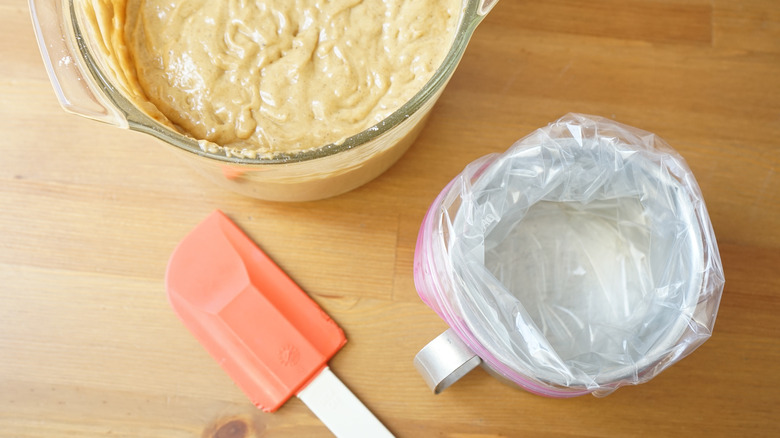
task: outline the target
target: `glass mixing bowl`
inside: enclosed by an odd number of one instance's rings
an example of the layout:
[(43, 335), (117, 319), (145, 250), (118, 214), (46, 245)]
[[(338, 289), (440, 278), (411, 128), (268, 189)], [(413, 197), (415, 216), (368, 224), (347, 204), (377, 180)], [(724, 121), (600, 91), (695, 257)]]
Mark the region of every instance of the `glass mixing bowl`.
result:
[(457, 66), (476, 27), (498, 0), (464, 0), (456, 33), (451, 46), (442, 64), (423, 88), (409, 101), (382, 121), (338, 144), (329, 144), (315, 149), (265, 158), (247, 159), (203, 150), (197, 141), (158, 122), (137, 108), (125, 94), (101, 54), (99, 43), (89, 25), (83, 0), (29, 0), (35, 32), (48, 74), (60, 102), (65, 110), (86, 117), (149, 134), (161, 140), (201, 174), (212, 181), (230, 190), (259, 199), (283, 201), (303, 201), (321, 199), (337, 195), (361, 186), (381, 174), (400, 158), (419, 134), (429, 113)]

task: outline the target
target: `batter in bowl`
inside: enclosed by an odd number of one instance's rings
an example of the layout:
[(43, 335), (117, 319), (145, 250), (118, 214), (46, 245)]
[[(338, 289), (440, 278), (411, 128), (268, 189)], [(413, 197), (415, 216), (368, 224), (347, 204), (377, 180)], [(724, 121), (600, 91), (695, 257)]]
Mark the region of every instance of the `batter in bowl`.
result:
[[(117, 59), (113, 69), (121, 70), (131, 94), (146, 112), (197, 140), (205, 150), (250, 158), (300, 151), (340, 142), (376, 124), (407, 102), (422, 88), (442, 62), (451, 45), (461, 10), (461, 0), (358, 0), (336, 1), (310, 0), (125, 0), (91, 1), (107, 48)], [(109, 22), (113, 32), (106, 32)]]

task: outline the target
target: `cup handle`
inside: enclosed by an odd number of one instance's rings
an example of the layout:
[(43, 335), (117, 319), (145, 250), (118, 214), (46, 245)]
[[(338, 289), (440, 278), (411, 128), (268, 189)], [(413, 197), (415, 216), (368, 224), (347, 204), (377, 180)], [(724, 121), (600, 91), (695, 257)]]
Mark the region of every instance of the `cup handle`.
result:
[(480, 0), (477, 12), (479, 15), (483, 16), (490, 12), (491, 9), (497, 4), (498, 0)]
[(461, 378), (480, 364), (481, 360), (457, 335), (454, 331), (450, 328), (437, 337), (418, 352), (414, 359), (414, 365), (434, 394), (438, 394)]
[(70, 17), (62, 0), (29, 0), (32, 21), (38, 44), (48, 76), (61, 105), (66, 111), (97, 120), (127, 128), (127, 120), (105, 97), (98, 89), (90, 75), (84, 73), (79, 66), (83, 61), (72, 37)]

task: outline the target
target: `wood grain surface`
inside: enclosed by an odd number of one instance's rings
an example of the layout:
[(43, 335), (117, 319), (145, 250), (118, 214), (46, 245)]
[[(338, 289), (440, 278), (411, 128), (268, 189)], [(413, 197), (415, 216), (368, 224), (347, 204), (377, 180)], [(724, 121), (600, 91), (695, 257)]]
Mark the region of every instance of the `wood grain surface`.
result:
[[(395, 166), (374, 181), (343, 196), (316, 202), (291, 204), (256, 201), (224, 191), (197, 176), (151, 137), (67, 114), (58, 105), (35, 42), (27, 3), (22, 0), (0, 0), (0, 393), (0, 437), (289, 437), (328, 436), (328, 432), (297, 398), (272, 415), (256, 410), (179, 322), (166, 301), (163, 280), (167, 260), (178, 241), (214, 209), (222, 209), (342, 326), (350, 341), (331, 363), (332, 369), (398, 437), (717, 436), (780, 436), (780, 175), (780, 2), (773, 0), (501, 0), (477, 30), (458, 69), (417, 142)], [(701, 186), (718, 240), (727, 281), (712, 339), (647, 384), (623, 388), (605, 398), (547, 399), (504, 385), (479, 368), (439, 396), (431, 394), (411, 364), (414, 354), (447, 326), (418, 299), (411, 274), (415, 240), (423, 214), (440, 189), (469, 162), (487, 153), (502, 151), (518, 139), (571, 111), (601, 115), (659, 134), (685, 157)]]

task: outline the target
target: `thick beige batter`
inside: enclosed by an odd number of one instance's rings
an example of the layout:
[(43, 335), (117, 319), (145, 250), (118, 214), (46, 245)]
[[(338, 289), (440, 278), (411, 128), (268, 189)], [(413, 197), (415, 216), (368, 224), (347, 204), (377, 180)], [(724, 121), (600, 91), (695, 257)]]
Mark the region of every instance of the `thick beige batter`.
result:
[[(113, 26), (124, 24), (123, 32), (115, 32), (107, 41), (108, 51), (125, 57), (124, 74), (137, 97), (148, 99), (174, 126), (198, 140), (208, 149), (223, 145), (228, 154), (249, 157), (304, 150), (340, 141), (368, 128), (395, 111), (421, 89), (441, 63), (451, 44), (461, 8), (461, 0), (344, 0), (340, 1), (304, 0), (116, 0), (95, 2), (111, 5)], [(159, 114), (145, 102), (147, 112), (161, 119)]]

